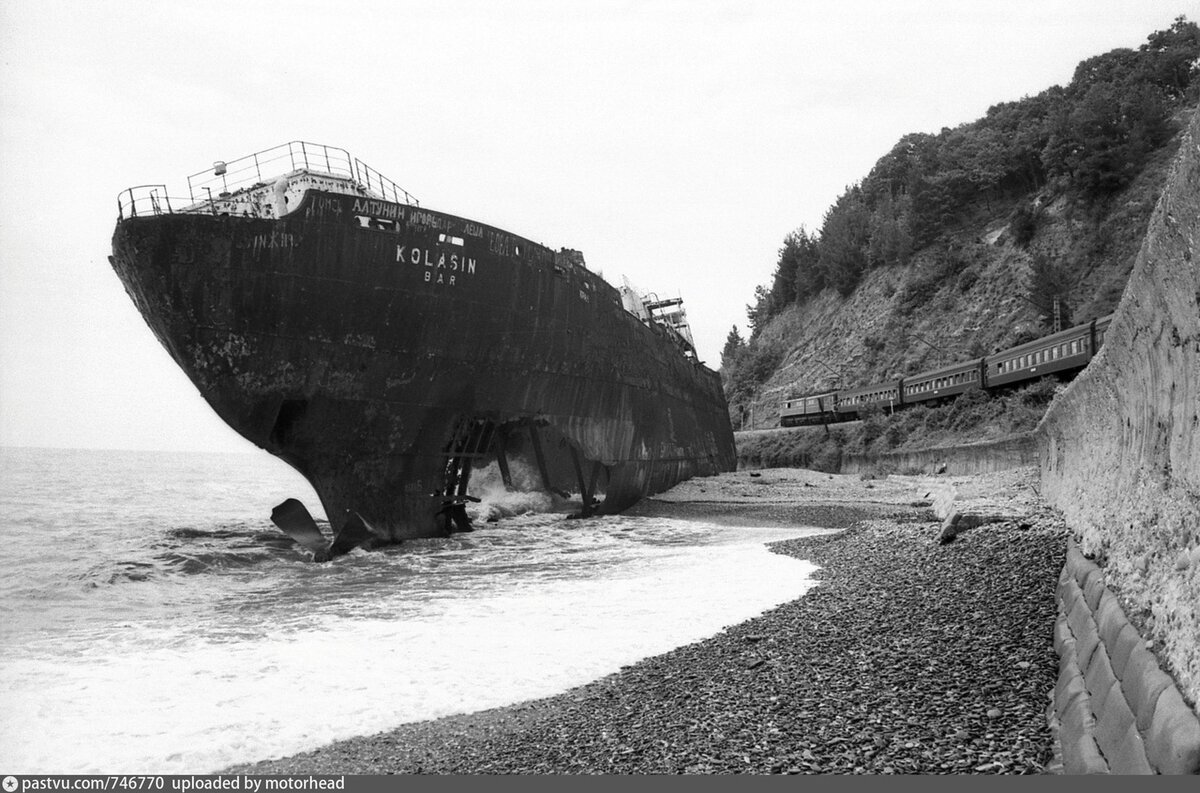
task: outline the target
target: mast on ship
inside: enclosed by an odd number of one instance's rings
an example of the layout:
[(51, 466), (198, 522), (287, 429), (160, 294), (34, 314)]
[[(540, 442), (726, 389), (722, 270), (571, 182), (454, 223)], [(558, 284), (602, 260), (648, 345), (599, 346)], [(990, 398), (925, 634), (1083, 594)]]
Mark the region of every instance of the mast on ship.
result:
[(670, 338), (677, 344), (687, 357), (695, 361), (697, 357), (693, 339), (683, 306), (682, 297), (660, 298), (656, 293), (650, 292), (642, 293), (628, 279), (623, 277), (623, 284), (620, 290), (624, 309), (647, 324), (653, 323), (666, 330)]

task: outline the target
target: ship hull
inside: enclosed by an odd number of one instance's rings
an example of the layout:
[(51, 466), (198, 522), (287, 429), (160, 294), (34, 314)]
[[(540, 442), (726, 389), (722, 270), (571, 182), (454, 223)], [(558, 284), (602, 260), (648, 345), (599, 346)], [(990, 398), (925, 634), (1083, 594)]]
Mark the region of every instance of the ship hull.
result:
[(352, 509), (385, 541), (437, 535), (447, 531), (446, 504), (463, 493), (472, 467), (521, 459), (540, 469), (545, 487), (595, 495), (600, 512), (617, 512), (686, 478), (732, 470), (737, 462), (720, 376), (680, 352), (666, 331), (623, 310), (618, 292), (587, 268), (560, 262), (549, 249), (495, 228), (444, 213), (334, 193), (310, 191), (296, 210), (279, 219), (181, 213), (122, 219), (114, 232), (112, 265), (149, 326), (220, 417), (242, 436), (292, 465), (310, 481), (336, 531)]

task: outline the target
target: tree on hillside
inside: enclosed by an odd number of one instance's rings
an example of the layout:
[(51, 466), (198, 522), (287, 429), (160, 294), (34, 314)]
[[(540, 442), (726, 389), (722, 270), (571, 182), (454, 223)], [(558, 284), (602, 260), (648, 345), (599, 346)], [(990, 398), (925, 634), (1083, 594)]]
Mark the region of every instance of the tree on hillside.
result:
[(1174, 133), (1171, 117), (1177, 104), (1189, 95), (1194, 96), (1200, 45), (1200, 27), (1180, 16), (1168, 31), (1156, 32), (1137, 50), (1122, 48), (1089, 58), (1078, 64), (1072, 80), (1049, 122), (1049, 134), (1042, 158), (1048, 175), (1067, 176), (1083, 196), (1100, 199), (1128, 185), (1142, 170), (1151, 153), (1167, 142)]
[(784, 261), (788, 262), (787, 267), (792, 271), (794, 302), (802, 303), (819, 293), (826, 285), (819, 264), (819, 255), (818, 238), (810, 233), (802, 226), (795, 231), (788, 234), (780, 251), (781, 268)]
[(796, 301), (796, 271), (799, 261), (794, 248), (790, 243), (791, 234), (789, 235), (779, 253), (771, 287), (771, 313), (775, 314)]
[(926, 133), (911, 133), (902, 137), (890, 152), (879, 159), (863, 183), (864, 189), (868, 196), (868, 202), (873, 207), (883, 193), (894, 197), (910, 193), (921, 177), (927, 164), (927, 154), (934, 140), (933, 136)]
[(721, 368), (728, 371), (732, 369), (736, 364), (738, 359), (745, 349), (746, 345), (740, 334), (736, 325), (733, 325), (721, 353)]
[(772, 301), (770, 291), (762, 284), (755, 287), (755, 304), (746, 306), (747, 318), (751, 333), (750, 338), (752, 342), (766, 325), (772, 315), (771, 306)]
[(910, 228), (911, 220), (911, 200), (905, 195), (893, 197), (890, 191), (884, 191), (877, 202), (874, 210), (870, 215), (868, 227), (868, 262), (872, 266), (902, 265), (907, 263), (913, 251), (913, 241)]
[(1153, 32), (1139, 49), (1148, 55), (1146, 74), (1149, 79), (1162, 88), (1174, 99), (1195, 98), (1200, 84), (1195, 78), (1200, 70), (1196, 56), (1200, 49), (1200, 26), (1180, 15), (1168, 30)]
[(1042, 153), (1046, 146), (1048, 133), (1048, 120), (1054, 108), (1063, 103), (1063, 88), (1055, 86), (1033, 97), (1027, 97), (1019, 101), (1003, 103), (990, 107), (985, 118), (978, 122), (1001, 136), (1006, 144), (1004, 167), (1005, 173), (1001, 181), (1001, 188), (1010, 193), (1028, 193), (1038, 189), (1045, 183), (1045, 170), (1042, 163)]
[(1130, 183), (1141, 170), (1149, 154), (1170, 139), (1169, 108), (1157, 89), (1146, 84), (1118, 85), (1103, 81), (1091, 85), (1057, 127), (1048, 146), (1048, 171), (1068, 174), (1084, 194), (1098, 197), (1112, 193)]
[(757, 288), (755, 305), (746, 307), (753, 331), (752, 338), (767, 321), (793, 303), (805, 301), (823, 288), (824, 280), (818, 265), (817, 240), (802, 226), (786, 236), (778, 256), (777, 263), (770, 288)]
[(864, 203), (861, 189), (856, 185), (842, 195), (830, 210), (826, 211), (818, 245), (819, 266), (824, 282), (833, 287), (842, 295), (846, 296), (853, 292), (867, 267), (867, 253), (870, 230), (870, 213)]

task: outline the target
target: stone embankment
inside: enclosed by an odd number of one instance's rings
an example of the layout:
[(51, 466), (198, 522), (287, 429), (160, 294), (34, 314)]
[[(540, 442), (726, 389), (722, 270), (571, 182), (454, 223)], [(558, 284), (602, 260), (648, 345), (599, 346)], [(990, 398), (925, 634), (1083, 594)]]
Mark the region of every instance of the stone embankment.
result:
[(979, 474), (1039, 464), (1037, 437), (1032, 432), (1020, 435), (978, 443), (916, 450), (894, 451), (878, 455), (844, 454), (840, 470), (843, 473), (862, 473), (882, 466), (891, 470), (908, 471), (917, 470), (931, 472), (940, 471), (953, 475)]
[(1096, 562), (1124, 610), (1147, 640), (1153, 641), (1164, 664), (1195, 713), (1200, 701), (1200, 268), (1200, 115), (1194, 115), (1152, 219), (1123, 296), (1098, 356), (1053, 402), (1037, 430), (1042, 462), (1042, 495), (1061, 512), (1077, 537), (1083, 554)]

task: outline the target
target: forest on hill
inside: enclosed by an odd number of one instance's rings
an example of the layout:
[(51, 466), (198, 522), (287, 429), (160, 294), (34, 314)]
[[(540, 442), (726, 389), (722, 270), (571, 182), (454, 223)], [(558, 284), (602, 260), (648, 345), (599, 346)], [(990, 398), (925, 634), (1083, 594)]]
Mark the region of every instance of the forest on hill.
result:
[(758, 286), (747, 312), (748, 338), (732, 327), (722, 353), (721, 371), (735, 431), (777, 427), (780, 402), (820, 390), (874, 383), (988, 353), (1112, 312), (1122, 293), (1186, 121), (1200, 97), (1200, 27), (1180, 15), (1168, 29), (1154, 32), (1139, 47), (1115, 49), (1079, 62), (1068, 85), (1048, 88), (1035, 96), (993, 105), (981, 119), (935, 133), (904, 135), (861, 180), (847, 188), (826, 211), (820, 230), (796, 229), (783, 239), (772, 282)]

